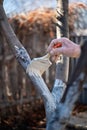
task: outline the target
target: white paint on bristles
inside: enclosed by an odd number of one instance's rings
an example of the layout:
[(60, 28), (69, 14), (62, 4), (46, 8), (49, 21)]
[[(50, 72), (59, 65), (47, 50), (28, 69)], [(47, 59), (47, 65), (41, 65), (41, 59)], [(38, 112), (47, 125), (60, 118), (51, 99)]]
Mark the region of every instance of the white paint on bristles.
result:
[(48, 54), (44, 56), (39, 58), (34, 58), (28, 66), (27, 65), (26, 73), (30, 73), (28, 74), (34, 73), (40, 76), (50, 67), (52, 63), (51, 62), (49, 59), (50, 58), (50, 54)]

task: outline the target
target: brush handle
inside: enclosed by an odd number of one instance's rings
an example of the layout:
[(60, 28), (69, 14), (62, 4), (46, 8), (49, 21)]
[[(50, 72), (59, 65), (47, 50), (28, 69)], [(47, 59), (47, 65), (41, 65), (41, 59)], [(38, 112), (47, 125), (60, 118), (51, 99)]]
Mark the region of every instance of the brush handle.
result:
[(62, 47), (62, 43), (60, 42), (59, 42), (53, 45), (54, 50), (56, 48)]
[[(62, 43), (60, 42), (59, 42), (53, 45), (54, 50), (56, 48), (62, 47)], [(48, 59), (48, 61), (50, 57), (50, 53), (47, 53), (46, 55), (41, 58), (44, 59)]]

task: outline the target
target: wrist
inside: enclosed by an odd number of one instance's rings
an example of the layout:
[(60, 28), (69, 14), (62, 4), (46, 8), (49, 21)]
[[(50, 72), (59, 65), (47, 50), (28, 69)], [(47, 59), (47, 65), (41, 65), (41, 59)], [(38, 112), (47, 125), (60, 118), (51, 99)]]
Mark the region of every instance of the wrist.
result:
[(81, 53), (81, 49), (80, 45), (76, 45), (74, 52), (74, 56), (72, 57), (76, 58), (79, 58)]

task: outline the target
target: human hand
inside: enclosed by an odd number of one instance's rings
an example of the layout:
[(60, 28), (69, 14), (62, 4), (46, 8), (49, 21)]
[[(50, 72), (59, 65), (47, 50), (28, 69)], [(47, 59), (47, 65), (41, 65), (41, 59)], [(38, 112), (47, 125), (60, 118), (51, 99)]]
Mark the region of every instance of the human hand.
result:
[[(47, 50), (47, 52), (49, 52), (51, 56), (56, 57), (54, 58), (55, 60), (58, 56), (62, 54), (68, 57), (72, 57), (77, 58), (79, 57), (81, 52), (80, 45), (78, 45), (73, 42), (67, 38), (64, 37), (62, 38), (52, 40)], [(54, 44), (58, 44), (56, 43), (61, 43), (62, 45), (62, 47), (56, 48), (55, 49), (53, 48)]]

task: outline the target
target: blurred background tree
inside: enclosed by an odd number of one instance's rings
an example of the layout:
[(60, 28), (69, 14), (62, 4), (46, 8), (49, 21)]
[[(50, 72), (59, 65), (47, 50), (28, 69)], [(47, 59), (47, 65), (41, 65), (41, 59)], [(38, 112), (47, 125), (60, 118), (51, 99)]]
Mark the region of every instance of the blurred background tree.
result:
[[(4, 7), (7, 14), (9, 16), (15, 13), (25, 12), (36, 9), (37, 8), (41, 7), (56, 8), (57, 2), (56, 0), (43, 0), (45, 1), (41, 0), (19, 0), (21, 1), (17, 0), (4, 0)], [(69, 0), (70, 3), (75, 2), (82, 2), (86, 4), (87, 4), (87, 0), (77, 0), (79, 1), (73, 0)]]

